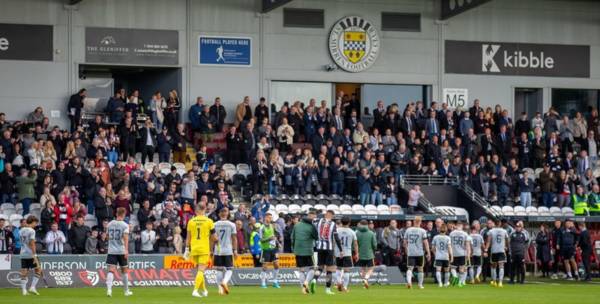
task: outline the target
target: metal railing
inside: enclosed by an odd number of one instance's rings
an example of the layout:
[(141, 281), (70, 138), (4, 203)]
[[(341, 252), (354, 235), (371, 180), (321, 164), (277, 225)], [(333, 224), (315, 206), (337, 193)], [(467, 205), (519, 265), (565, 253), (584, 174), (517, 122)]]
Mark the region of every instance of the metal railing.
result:
[(502, 213), (497, 211), (493, 209), (491, 204), (482, 196), (467, 185), (463, 180), (458, 183), (458, 189), (464, 193), (468, 197), (472, 200), (471, 201), (477, 204), (487, 213), (491, 215), (496, 218), (501, 217)]
[(409, 184), (418, 185), (451, 185), (455, 186), (459, 184), (459, 177), (446, 177), (431, 175), (404, 175), (400, 178)]
[[(435, 209), (433, 208), (435, 207), (425, 196), (421, 196), (419, 199), (418, 203), (420, 207), (428, 213), (432, 213), (433, 214), (437, 213)], [(411, 179), (404, 178), (408, 176), (401, 176), (400, 180), (399, 181), (400, 187), (404, 190), (408, 192), (411, 190), (413, 183), (409, 181)], [(417, 180), (413, 180), (414, 184), (420, 184)]]
[[(496, 210), (492, 209), (492, 205), (482, 196), (476, 192), (458, 177), (446, 177), (430, 175), (405, 175), (400, 178), (401, 187), (408, 192), (411, 185), (444, 185), (455, 186), (487, 213), (492, 216), (497, 218), (502, 216), (502, 214)], [(437, 213), (432, 203), (427, 198), (423, 197), (419, 202), (423, 208), (429, 210), (433, 213)]]

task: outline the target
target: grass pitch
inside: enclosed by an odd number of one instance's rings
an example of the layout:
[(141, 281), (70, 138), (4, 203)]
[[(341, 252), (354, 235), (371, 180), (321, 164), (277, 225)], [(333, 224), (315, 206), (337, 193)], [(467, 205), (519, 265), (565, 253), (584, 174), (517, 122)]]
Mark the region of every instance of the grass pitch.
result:
[(453, 303), (518, 304), (578, 303), (576, 304), (600, 303), (600, 281), (593, 283), (574, 283), (559, 281), (534, 282), (523, 285), (511, 285), (505, 284), (503, 288), (495, 288), (485, 284), (475, 285), (468, 285), (463, 288), (439, 288), (435, 285), (427, 284), (424, 290), (414, 289), (408, 290), (404, 285), (384, 286), (372, 286), (368, 291), (358, 286), (351, 286), (350, 293), (338, 293), (332, 296), (324, 295), (324, 286), (318, 286), (316, 295), (302, 295), (298, 286), (286, 286), (281, 289), (231, 286), (231, 295), (219, 297), (216, 288), (209, 288), (209, 297), (200, 299), (191, 297), (191, 288), (133, 288), (134, 296), (125, 298), (121, 287), (113, 287), (113, 297), (107, 299), (104, 288), (69, 288), (53, 289), (39, 288), (40, 296), (20, 296), (20, 289), (0, 289), (0, 304), (25, 303), (38, 304), (82, 304), (117, 303), (155, 303), (159, 304), (182, 303), (287, 303), (309, 303), (313, 304), (324, 303), (362, 304), (385, 303), (432, 303), (449, 304)]

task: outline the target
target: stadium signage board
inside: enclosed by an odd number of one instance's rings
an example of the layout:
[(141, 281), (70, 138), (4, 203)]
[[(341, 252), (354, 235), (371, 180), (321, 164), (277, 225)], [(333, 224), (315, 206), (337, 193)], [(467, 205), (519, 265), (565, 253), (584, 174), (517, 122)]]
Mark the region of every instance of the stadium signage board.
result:
[(199, 51), (198, 58), (198, 63), (201, 65), (225, 66), (246, 67), (252, 67), (252, 39), (249, 37), (227, 37), (205, 36), (200, 36), (198, 42)]
[(179, 33), (175, 30), (159, 30), (112, 28), (87, 27), (85, 30), (85, 61), (88, 63), (102, 63), (125, 64), (148, 65), (177, 65), (179, 57)]
[(49, 25), (6, 24), (0, 22), (0, 60), (21, 60), (44, 61), (53, 61), (53, 27)]
[(445, 40), (445, 73), (466, 74), (496, 75), (531, 76), (558, 77), (569, 77), (590, 78), (590, 45), (568, 45), (546, 44), (468, 41)]
[(462, 108), (464, 109), (468, 107), (468, 89), (462, 88), (443, 88), (443, 103), (447, 104), (449, 109)]
[[(39, 255), (44, 274), (44, 278), (37, 287), (42, 287), (47, 283), (48, 287), (54, 288), (104, 287), (107, 273), (105, 262), (106, 256), (100, 255)], [(169, 269), (162, 264), (166, 256), (158, 254), (154, 255), (147, 255), (131, 254), (129, 258), (131, 268), (129, 272), (130, 280), (134, 287), (188, 287), (193, 286), (196, 272), (195, 268), (175, 269)], [(20, 288), (20, 261), (19, 257), (13, 257), (10, 269), (0, 270), (0, 288)], [(377, 282), (384, 284), (400, 284), (405, 282), (397, 267), (386, 267), (378, 266), (370, 280), (371, 284)], [(259, 286), (261, 268), (234, 268), (232, 279), (233, 285), (252, 285)], [(299, 282), (293, 268), (282, 268), (279, 275), (280, 284), (298, 284)], [(207, 283), (213, 286), (217, 284), (217, 271), (210, 269), (205, 274)], [(359, 269), (355, 268), (350, 273), (352, 284), (360, 283)], [(115, 275), (116, 285), (121, 284), (119, 275)], [(323, 276), (319, 279), (324, 282), (325, 278)]]
[(379, 55), (381, 46), (381, 42), (379, 34), (373, 23), (358, 16), (347, 16), (337, 21), (333, 26), (330, 32), (328, 43), (330, 55), (336, 64), (342, 69), (348, 72), (361, 72), (371, 67), (374, 63)]

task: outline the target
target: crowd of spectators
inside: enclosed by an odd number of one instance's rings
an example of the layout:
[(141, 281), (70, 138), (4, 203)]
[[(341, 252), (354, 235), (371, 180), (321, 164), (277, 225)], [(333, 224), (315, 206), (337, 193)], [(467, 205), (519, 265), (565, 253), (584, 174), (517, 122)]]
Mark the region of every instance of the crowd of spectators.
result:
[[(82, 123), (82, 105), (87, 92), (83, 89), (69, 98), (68, 109), (71, 125), (69, 131), (50, 125), (42, 107), (38, 107), (22, 121), (9, 120), (0, 112), (0, 203), (20, 204), (23, 215), (40, 211), (42, 236), (49, 252), (63, 252), (65, 245), (74, 253), (102, 253), (106, 248), (106, 236), (103, 229), (118, 207), (126, 207), (128, 219), (135, 219), (131, 241), (136, 243), (135, 250), (147, 252), (180, 252), (187, 221), (192, 217), (194, 204), (206, 204), (214, 217), (222, 207), (233, 210), (245, 244), (239, 248), (251, 249), (254, 223), (259, 222), (269, 195), (288, 194), (334, 194), (354, 197), (362, 204), (400, 204), (412, 213), (423, 194), (417, 187), (409, 192), (407, 200), (400, 201), (399, 179), (404, 175), (429, 175), (460, 179), (489, 201), (501, 205), (511, 204), (557, 206), (575, 206), (575, 212), (599, 209), (600, 189), (594, 170), (597, 164), (600, 120), (596, 108), (584, 113), (557, 113), (552, 107), (545, 113), (523, 113), (515, 122), (501, 106), (483, 108), (477, 99), (470, 108), (449, 109), (447, 105), (433, 102), (428, 107), (422, 102), (411, 102), (404, 108), (378, 100), (376, 109), (361, 109), (357, 97), (340, 92), (330, 108), (327, 101), (285, 102), (277, 112), (271, 112), (263, 97), (254, 108), (248, 96), (236, 107), (233, 126), (225, 125), (226, 111), (218, 97), (210, 107), (200, 96), (187, 113), (192, 132), (203, 134), (203, 142), (189, 171), (180, 173), (175, 166), (166, 174), (156, 166), (146, 167), (147, 162), (186, 162), (187, 147), (192, 146), (187, 126), (179, 122), (180, 103), (176, 91), (171, 91), (167, 100), (156, 92), (148, 102), (142, 101), (138, 90), (127, 96), (125, 90), (119, 89), (108, 102), (105, 115), (98, 115), (91, 121)], [(213, 134), (224, 131), (227, 148), (222, 157), (230, 164), (246, 163), (252, 168), (250, 193), (263, 194), (263, 200), (235, 209), (230, 178), (207, 150)], [(295, 218), (281, 216), (279, 220), (282, 232)], [(95, 226), (86, 225), (90, 215), (97, 220)], [(31, 205), (40, 203), (40, 209), (30, 210)], [(142, 122), (137, 122), (142, 115), (148, 118)]]

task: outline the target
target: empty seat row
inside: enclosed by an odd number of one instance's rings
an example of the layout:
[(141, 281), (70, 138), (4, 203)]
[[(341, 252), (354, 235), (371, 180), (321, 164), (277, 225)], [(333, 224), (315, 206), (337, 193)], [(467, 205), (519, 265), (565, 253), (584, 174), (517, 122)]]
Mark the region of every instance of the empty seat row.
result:
[(507, 206), (499, 207), (501, 206), (491, 206), (492, 210), (496, 213), (501, 214), (505, 216), (574, 216), (574, 210), (570, 207), (554, 207), (548, 208), (543, 206), (539, 207), (535, 207), (531, 206), (530, 207), (516, 206), (515, 207)]

